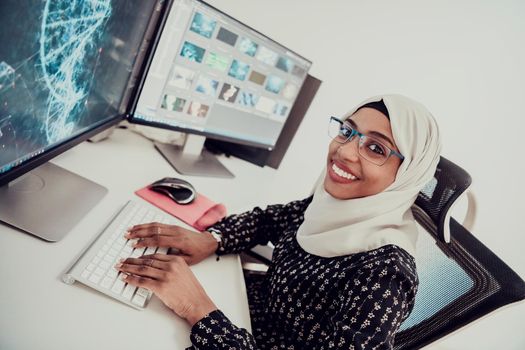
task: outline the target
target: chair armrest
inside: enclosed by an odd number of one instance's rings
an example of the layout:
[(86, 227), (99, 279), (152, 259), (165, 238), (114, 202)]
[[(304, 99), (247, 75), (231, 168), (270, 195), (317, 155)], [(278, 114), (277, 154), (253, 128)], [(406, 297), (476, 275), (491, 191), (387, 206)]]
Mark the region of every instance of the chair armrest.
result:
[(451, 213), (456, 206), (460, 199), (466, 197), (467, 199), (467, 210), (462, 225), (465, 228), (470, 232), (472, 232), (475, 222), (477, 214), (477, 202), (474, 193), (468, 189), (460, 196), (452, 200), (445, 212), (440, 215), (440, 221), (436, 224), (432, 218), (428, 214), (425, 210), (416, 204), (412, 205), (412, 211), (417, 222), (423, 226), (428, 231), (434, 235), (440, 241), (444, 243), (450, 243), (451, 238), (450, 227)]
[(266, 274), (267, 271), (271, 262), (274, 246), (270, 242), (266, 245), (258, 245), (248, 251), (241, 253), (241, 259), (242, 267), (244, 271), (250, 274)]
[(274, 248), (273, 244), (269, 242), (267, 245), (258, 245), (254, 247), (249, 251), (245, 252), (248, 255), (268, 265), (271, 263)]
[(264, 274), (268, 271), (268, 265), (260, 263), (248, 262), (243, 262), (242, 265), (242, 269), (251, 273)]
[(444, 243), (450, 243), (450, 225), (452, 209), (458, 203), (458, 199), (466, 195), (468, 200), (467, 213), (464, 222), (465, 227), (470, 231), (474, 224), (477, 207), (474, 195), (469, 188), (472, 182), (470, 175), (462, 168), (445, 158), (441, 157), (434, 176), (430, 182), (421, 190), (413, 206), (412, 210), (417, 221), (423, 226), (439, 240)]

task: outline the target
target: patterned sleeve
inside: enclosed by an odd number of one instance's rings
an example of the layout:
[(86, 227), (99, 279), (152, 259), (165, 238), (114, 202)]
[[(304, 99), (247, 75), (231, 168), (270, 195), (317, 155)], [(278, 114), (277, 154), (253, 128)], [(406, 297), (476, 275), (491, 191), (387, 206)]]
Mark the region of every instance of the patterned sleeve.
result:
[(236, 327), (230, 321), (220, 310), (215, 310), (206, 316), (194, 325), (191, 330), (190, 338), (194, 349), (211, 349), (252, 350), (257, 349), (253, 336), (245, 329)]
[(258, 207), (255, 208), (251, 211), (240, 214), (228, 216), (207, 229), (209, 231), (214, 231), (222, 234), (222, 245), (218, 248), (217, 253), (221, 255), (231, 253), (236, 253), (248, 250), (259, 244), (265, 245), (269, 242), (275, 242), (289, 223), (303, 215), (304, 210), (311, 201), (311, 197), (305, 199), (291, 202), (285, 205), (270, 205), (264, 210)]
[(348, 282), (344, 289), (344, 295), (340, 295), (340, 311), (332, 320), (331, 334), (327, 333), (327, 337), (321, 349), (330, 349), (341, 348), (358, 350), (365, 349), (392, 349), (394, 342), (394, 337), (401, 324), (408, 315), (412, 309), (417, 289), (417, 276), (400, 263), (390, 263), (387, 259), (387, 263), (374, 266), (371, 270), (364, 270)]

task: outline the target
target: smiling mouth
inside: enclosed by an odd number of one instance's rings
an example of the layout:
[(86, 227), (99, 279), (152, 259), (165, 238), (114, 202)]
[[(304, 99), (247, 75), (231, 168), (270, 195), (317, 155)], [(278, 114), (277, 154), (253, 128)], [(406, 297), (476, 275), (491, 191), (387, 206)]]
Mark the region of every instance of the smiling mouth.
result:
[(336, 175), (347, 180), (350, 180), (354, 181), (359, 179), (354, 175), (338, 167), (334, 161), (331, 166), (331, 168)]

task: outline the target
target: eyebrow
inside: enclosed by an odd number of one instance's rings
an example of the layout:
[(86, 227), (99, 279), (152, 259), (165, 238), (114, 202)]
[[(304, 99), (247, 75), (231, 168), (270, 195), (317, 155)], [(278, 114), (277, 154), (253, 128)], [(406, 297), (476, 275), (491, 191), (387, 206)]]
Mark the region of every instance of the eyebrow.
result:
[[(375, 131), (370, 131), (367, 135), (375, 136), (384, 140), (389, 143), (393, 150), (397, 148), (394, 146), (394, 142), (387, 136), (379, 132)], [(359, 130), (359, 128), (357, 124), (351, 119), (349, 118), (345, 121), (347, 122), (353, 127), (358, 130)]]

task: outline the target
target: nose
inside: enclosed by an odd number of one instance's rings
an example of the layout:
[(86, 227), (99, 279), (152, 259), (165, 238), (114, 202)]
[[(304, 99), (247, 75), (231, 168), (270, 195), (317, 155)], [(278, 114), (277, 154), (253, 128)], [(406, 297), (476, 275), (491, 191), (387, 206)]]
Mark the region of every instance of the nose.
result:
[(359, 138), (358, 136), (354, 136), (353, 138), (345, 143), (340, 145), (337, 151), (337, 153), (341, 159), (341, 160), (345, 160), (353, 162), (357, 162), (359, 159), (358, 149), (359, 145)]

